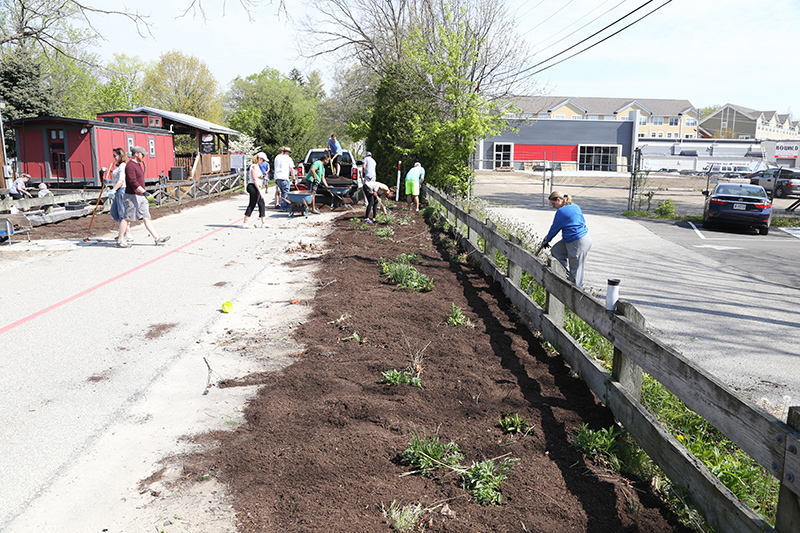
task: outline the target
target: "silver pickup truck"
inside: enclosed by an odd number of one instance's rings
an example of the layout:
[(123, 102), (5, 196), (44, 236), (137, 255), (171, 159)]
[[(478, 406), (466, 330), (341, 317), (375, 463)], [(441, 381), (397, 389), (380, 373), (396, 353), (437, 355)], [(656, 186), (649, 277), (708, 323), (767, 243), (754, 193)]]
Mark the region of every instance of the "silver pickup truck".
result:
[(767, 192), (773, 191), (773, 197), (782, 198), (789, 196), (800, 195), (800, 169), (796, 170), (783, 167), (759, 171), (749, 176), (751, 184), (762, 186)]

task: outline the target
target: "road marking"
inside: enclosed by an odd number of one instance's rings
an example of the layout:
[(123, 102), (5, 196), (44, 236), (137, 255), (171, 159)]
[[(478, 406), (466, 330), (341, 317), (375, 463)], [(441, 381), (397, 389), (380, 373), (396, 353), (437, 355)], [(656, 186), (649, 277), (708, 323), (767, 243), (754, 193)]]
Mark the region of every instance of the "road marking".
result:
[(702, 239), (706, 239), (706, 238), (699, 230), (696, 226), (695, 224), (690, 221), (689, 224), (693, 229), (698, 236)]
[(737, 247), (724, 246), (716, 245), (706, 244), (704, 245), (694, 245), (694, 247), (699, 248), (709, 248), (722, 251), (727, 250), (739, 250), (743, 248)]
[(0, 329), (0, 335), (1, 335), (19, 326), (43, 315), (51, 311), (78, 299), (92, 292), (139, 270), (171, 255), (206, 238), (211, 236), (220, 231), (234, 226), (243, 220), (243, 218), (216, 229), (190, 242), (184, 244), (161, 255), (145, 262), (135, 267), (65, 299), (5, 326)]
[(796, 238), (800, 239), (800, 228), (785, 228), (781, 227), (779, 229)]

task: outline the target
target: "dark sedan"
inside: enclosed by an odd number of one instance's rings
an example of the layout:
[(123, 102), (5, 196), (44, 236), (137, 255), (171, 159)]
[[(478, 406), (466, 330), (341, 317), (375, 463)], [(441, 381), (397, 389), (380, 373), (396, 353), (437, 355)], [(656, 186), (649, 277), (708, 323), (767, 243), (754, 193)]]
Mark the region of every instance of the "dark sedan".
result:
[(761, 235), (768, 235), (771, 218), (771, 201), (768, 197), (763, 187), (756, 185), (728, 183), (723, 183), (716, 186), (713, 192), (703, 191), (706, 199), (703, 217), (703, 227), (712, 228), (718, 224), (729, 224), (756, 228)]

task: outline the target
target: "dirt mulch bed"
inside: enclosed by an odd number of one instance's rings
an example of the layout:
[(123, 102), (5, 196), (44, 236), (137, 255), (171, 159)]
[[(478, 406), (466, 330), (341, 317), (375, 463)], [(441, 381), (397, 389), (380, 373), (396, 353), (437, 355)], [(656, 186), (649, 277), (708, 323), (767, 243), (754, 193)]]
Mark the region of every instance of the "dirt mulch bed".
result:
[[(393, 225), (395, 236), (383, 241), (370, 230), (357, 230), (345, 216), (336, 220), (319, 272), (320, 286), (309, 320), (297, 328), (296, 340), (308, 347), (299, 361), (280, 372), (261, 376), (263, 387), (246, 411), (246, 424), (234, 431), (205, 436), (218, 446), (186, 463), (200, 474), (211, 473), (227, 484), (236, 504), (240, 532), (270, 531), (385, 532), (390, 529), (380, 510), (394, 502), (403, 505), (419, 502), (430, 509), (418, 529), (434, 532), (589, 531), (593, 532), (682, 531), (643, 484), (595, 466), (570, 445), (570, 433), (584, 423), (596, 429), (613, 425), (613, 417), (560, 359), (543, 349), (540, 338), (517, 323), (516, 312), (495, 283), (466, 263), (452, 260), (445, 236), (432, 229), (416, 214), (408, 226)], [(465, 457), (464, 465), (509, 454), (519, 460), (502, 486), (503, 506), (481, 506), (465, 491), (457, 473), (443, 472), (434, 477), (407, 474), (411, 469), (399, 460), (411, 438), (410, 431), (433, 433), (436, 429), (445, 441), (455, 441)], [(377, 260), (414, 252), (423, 256), (418, 270), (434, 279), (435, 288), (429, 293), (409, 292), (381, 282)], [(381, 371), (406, 369), (414, 352), (424, 350), (422, 388), (381, 384)], [(535, 426), (529, 435), (511, 440), (497, 425), (501, 415), (515, 411)], [(475, 327), (446, 325), (451, 303), (462, 308)]]

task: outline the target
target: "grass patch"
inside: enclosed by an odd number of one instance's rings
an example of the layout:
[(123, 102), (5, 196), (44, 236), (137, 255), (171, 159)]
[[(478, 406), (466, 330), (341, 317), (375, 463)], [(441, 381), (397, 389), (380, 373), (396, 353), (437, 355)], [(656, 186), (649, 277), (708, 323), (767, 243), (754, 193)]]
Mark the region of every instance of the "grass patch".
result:
[(402, 507), (394, 501), (390, 505), (388, 510), (382, 504), (382, 513), (391, 529), (401, 532), (415, 531), (417, 523), (427, 510), (420, 503), (410, 504)]
[(402, 453), (400, 458), (403, 463), (416, 469), (425, 476), (444, 468), (456, 468), (464, 458), (455, 442), (445, 443), (436, 429), (430, 436), (425, 431), (421, 435), (412, 429), (411, 434), (412, 438), (407, 447)]
[(395, 261), (387, 262), (384, 258), (380, 258), (379, 263), (381, 271), (381, 275), (390, 283), (395, 285), (402, 289), (406, 289), (421, 292), (428, 292), (434, 288), (434, 284), (433, 279), (419, 272), (411, 263), (417, 263), (421, 262), (421, 257), (417, 254), (401, 254)]

